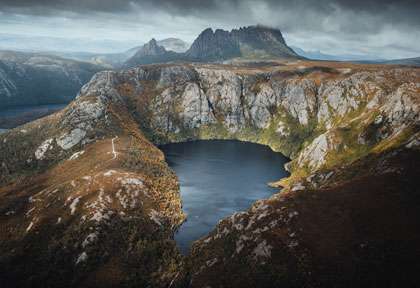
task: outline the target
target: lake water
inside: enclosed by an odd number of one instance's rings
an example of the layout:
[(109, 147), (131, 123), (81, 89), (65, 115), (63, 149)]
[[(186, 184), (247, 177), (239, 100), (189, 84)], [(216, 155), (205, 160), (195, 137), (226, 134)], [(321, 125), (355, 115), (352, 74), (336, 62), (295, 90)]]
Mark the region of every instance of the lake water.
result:
[(24, 124), (31, 121), (44, 117), (64, 108), (67, 104), (52, 104), (48, 105), (28, 106), (13, 107), (4, 109), (0, 106), (0, 129), (11, 129)]
[(239, 211), (247, 210), (256, 200), (267, 198), (279, 190), (268, 186), (267, 183), (288, 176), (288, 172), (282, 167), (289, 160), (281, 154), (273, 152), (270, 148), (257, 144), (235, 141), (220, 141), (197, 141), (164, 145), (160, 147), (165, 154), (168, 164), (176, 173), (179, 179), (184, 211), (187, 215), (187, 221), (183, 224), (175, 235), (175, 239), (182, 253), (187, 254), (192, 242), (208, 234), (216, 225), (218, 221)]

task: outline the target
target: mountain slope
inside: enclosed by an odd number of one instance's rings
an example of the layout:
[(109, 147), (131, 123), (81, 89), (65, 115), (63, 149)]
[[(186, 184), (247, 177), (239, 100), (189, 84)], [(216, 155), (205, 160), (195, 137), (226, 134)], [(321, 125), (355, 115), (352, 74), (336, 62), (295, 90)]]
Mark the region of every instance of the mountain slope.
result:
[[(411, 262), (420, 256), (417, 243), (420, 237), (418, 176), (420, 116), (420, 73), (418, 69), (396, 68), (391, 66), (309, 62), (301, 61), (295, 64), (252, 67), (202, 64), (152, 65), (115, 72), (100, 72), (81, 89), (80, 96), (63, 111), (0, 135), (0, 211), (0, 278), (10, 286), (25, 287), (41, 282), (50, 287), (112, 287), (130, 285), (157, 287), (281, 287), (361, 287), (386, 284), (391, 287), (410, 286), (417, 278), (417, 268)], [(274, 185), (282, 185), (284, 189), (269, 199), (257, 201), (250, 209), (222, 220), (209, 235), (196, 242), (191, 255), (181, 258), (172, 239), (176, 228), (184, 219), (176, 177), (170, 170), (156, 144), (194, 139), (237, 139), (265, 144), (291, 157), (291, 176)]]
[(0, 51), (0, 109), (4, 109), (11, 106), (28, 105), (56, 104), (67, 103), (71, 101), (76, 95), (82, 86), (97, 72), (105, 68), (84, 62), (80, 62), (47, 55), (40, 54), (5, 51)]

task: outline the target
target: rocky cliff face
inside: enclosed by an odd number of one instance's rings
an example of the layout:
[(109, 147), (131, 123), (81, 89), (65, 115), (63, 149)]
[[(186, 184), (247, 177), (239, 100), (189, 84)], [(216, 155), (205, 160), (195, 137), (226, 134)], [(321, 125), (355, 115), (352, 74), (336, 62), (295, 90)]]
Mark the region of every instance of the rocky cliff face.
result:
[(280, 30), (268, 27), (260, 26), (249, 26), (232, 30), (230, 34), (240, 46), (242, 55), (250, 58), (257, 57), (263, 57), (270, 58), (268, 57), (291, 58), (300, 58), (286, 43)]
[(0, 110), (12, 106), (29, 105), (56, 104), (67, 103), (71, 101), (83, 85), (90, 80), (95, 73), (103, 69), (103, 67), (87, 63), (63, 59), (59, 57), (27, 53), (11, 52), (0, 52)]
[(261, 26), (251, 26), (235, 29), (230, 32), (218, 29), (214, 32), (210, 28), (203, 31), (194, 42), (191, 47), (186, 53), (189, 58), (201, 61), (217, 61), (240, 57), (253, 59), (270, 58), (298, 58), (298, 55), (290, 48), (286, 44), (280, 30)]
[(219, 60), (228, 59), (240, 56), (240, 51), (239, 47), (238, 42), (234, 41), (229, 32), (219, 29), (213, 32), (212, 28), (208, 28), (201, 33), (191, 46), (189, 50), (187, 50), (186, 54), (189, 58), (194, 59), (200, 61), (214, 61)]
[[(415, 272), (409, 262), (419, 256), (418, 177), (420, 74), (418, 70), (389, 67), (300, 61), (281, 66), (273, 65), (258, 67), (211, 65), (151, 65), (123, 71), (98, 73), (81, 91), (77, 99), (62, 112), (0, 135), (0, 182), (0, 224), (4, 233), (0, 234), (1, 264), (0, 276), (8, 282), (29, 285), (42, 280), (53, 286), (95, 286), (113, 286), (131, 283), (155, 287), (179, 286), (204, 287), (269, 287), (274, 286), (299, 287), (344, 287), (374, 283), (410, 283)], [(251, 209), (221, 221), (211, 234), (195, 243), (191, 256), (182, 259), (176, 249), (171, 235), (183, 219), (176, 177), (168, 168), (160, 151), (153, 145), (193, 139), (237, 139), (265, 144), (290, 156), (293, 160), (288, 166), (292, 176), (272, 185), (281, 185), (283, 190), (269, 199), (258, 201)], [(60, 273), (51, 278), (51, 274), (58, 269)], [(24, 272), (33, 271), (31, 279)]]

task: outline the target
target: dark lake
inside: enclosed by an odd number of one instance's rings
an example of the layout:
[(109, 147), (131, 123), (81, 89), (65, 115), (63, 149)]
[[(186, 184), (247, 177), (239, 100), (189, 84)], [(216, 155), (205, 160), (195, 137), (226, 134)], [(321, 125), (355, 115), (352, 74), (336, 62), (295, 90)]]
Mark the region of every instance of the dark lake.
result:
[(270, 148), (262, 145), (237, 141), (220, 141), (197, 141), (164, 145), (160, 147), (165, 154), (167, 161), (179, 178), (184, 211), (187, 215), (187, 220), (180, 228), (174, 237), (183, 254), (187, 254), (192, 242), (206, 235), (215, 227), (219, 220), (231, 215), (235, 212), (247, 210), (255, 200), (267, 198), (279, 190), (268, 186), (267, 183), (278, 180), (289, 175), (282, 166), (289, 160), (281, 154), (273, 152)]

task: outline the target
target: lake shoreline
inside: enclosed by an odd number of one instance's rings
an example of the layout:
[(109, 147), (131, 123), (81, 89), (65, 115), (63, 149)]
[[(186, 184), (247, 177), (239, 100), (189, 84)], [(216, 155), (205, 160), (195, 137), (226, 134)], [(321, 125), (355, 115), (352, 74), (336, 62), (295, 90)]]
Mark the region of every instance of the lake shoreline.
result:
[(184, 255), (188, 255), (192, 243), (207, 235), (214, 229), (219, 221), (236, 213), (247, 210), (256, 201), (269, 198), (279, 190), (269, 186), (269, 183), (289, 175), (287, 171), (282, 167), (290, 160), (281, 154), (273, 151), (268, 147), (264, 145), (234, 140), (198, 140), (158, 146), (164, 153), (168, 164), (174, 171), (179, 178), (180, 190), (184, 212), (187, 216), (186, 220), (179, 226), (174, 237), (180, 250)]

